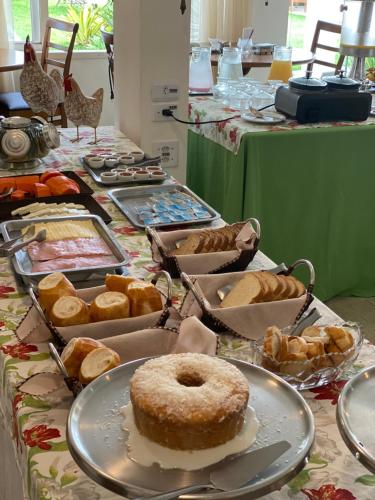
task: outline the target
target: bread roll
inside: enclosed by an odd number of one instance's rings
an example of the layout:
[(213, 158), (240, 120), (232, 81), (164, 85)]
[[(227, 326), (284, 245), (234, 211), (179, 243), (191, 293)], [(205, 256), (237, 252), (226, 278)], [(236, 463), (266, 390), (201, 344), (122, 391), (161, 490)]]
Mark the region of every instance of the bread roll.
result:
[(119, 292), (123, 293), (123, 294), (127, 295), (127, 291), (129, 284), (137, 280), (136, 278), (127, 276), (107, 274), (105, 278), (105, 285), (108, 291)]
[(82, 384), (87, 384), (99, 376), (113, 368), (117, 367), (120, 363), (120, 357), (116, 352), (106, 347), (101, 347), (91, 351), (84, 359), (81, 365), (79, 373), (79, 379)]
[(163, 309), (163, 305), (160, 292), (157, 289), (152, 283), (139, 281), (130, 284), (128, 288), (128, 297), (130, 302), (131, 316), (139, 316), (152, 313)]
[(91, 319), (94, 321), (103, 321), (124, 318), (128, 318), (130, 313), (129, 300), (127, 296), (120, 292), (114, 292), (110, 291), (98, 295), (91, 304), (90, 311)]
[(281, 332), (278, 327), (274, 326), (268, 328), (265, 335), (263, 347), (264, 351), (267, 355), (276, 359), (280, 349), (281, 337)]
[[(324, 329), (324, 330), (329, 336), (331, 340), (338, 348), (340, 352), (344, 352), (348, 350), (353, 346), (354, 342), (353, 336), (347, 331), (339, 327), (331, 326)], [(335, 352), (334, 350), (329, 352)]]
[(78, 297), (68, 296), (63, 296), (58, 299), (53, 306), (50, 313), (50, 317), (53, 324), (59, 327), (63, 327), (81, 324), (86, 324), (90, 322), (89, 306), (84, 301)]
[(258, 302), (262, 296), (263, 292), (263, 288), (261, 283), (258, 277), (253, 273), (249, 273), (246, 277), (237, 282), (233, 288), (226, 296), (219, 306), (223, 308), (241, 306), (246, 305)]
[(66, 277), (63, 273), (59, 272), (55, 272), (49, 275), (48, 275), (41, 280), (38, 285), (39, 301), (43, 309), (49, 312), (55, 303), (60, 297), (65, 296), (76, 296), (77, 293), (73, 285)]
[(80, 368), (83, 360), (91, 351), (100, 347), (105, 347), (102, 343), (96, 340), (90, 338), (81, 337), (79, 338), (72, 338), (64, 349), (61, 356), (62, 361), (69, 375), (78, 379), (79, 375)]

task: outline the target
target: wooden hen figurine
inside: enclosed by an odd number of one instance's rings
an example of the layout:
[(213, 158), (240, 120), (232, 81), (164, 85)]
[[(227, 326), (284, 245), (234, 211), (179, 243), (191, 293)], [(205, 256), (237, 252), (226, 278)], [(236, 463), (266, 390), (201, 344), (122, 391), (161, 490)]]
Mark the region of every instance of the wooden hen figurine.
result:
[(85, 125), (94, 128), (95, 134), (95, 139), (93, 144), (97, 144), (97, 138), (96, 129), (99, 123), (102, 110), (103, 98), (103, 88), (99, 89), (90, 97), (84, 95), (76, 81), (70, 75), (64, 79), (64, 84), (66, 93), (64, 105), (67, 118), (74, 123), (77, 128), (77, 137), (71, 142), (76, 142), (80, 140), (79, 133), (79, 125)]
[(20, 76), (20, 88), (22, 96), (34, 113), (46, 112), (51, 118), (54, 114), (58, 105), (63, 100), (63, 80), (58, 71), (54, 69), (49, 76), (44, 70), (36, 57), (35, 51), (29, 40), (29, 35), (24, 46), (24, 66)]

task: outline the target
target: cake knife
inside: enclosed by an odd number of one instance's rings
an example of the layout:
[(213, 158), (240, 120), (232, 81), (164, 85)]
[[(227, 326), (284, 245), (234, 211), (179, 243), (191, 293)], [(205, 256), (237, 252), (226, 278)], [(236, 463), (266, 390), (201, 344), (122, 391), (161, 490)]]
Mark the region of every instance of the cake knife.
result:
[(224, 491), (231, 491), (244, 486), (252, 480), (256, 475), (265, 470), (276, 460), (289, 449), (291, 448), (291, 444), (284, 440), (242, 455), (237, 455), (230, 459), (222, 462), (210, 472), (209, 479), (210, 483), (206, 484), (194, 485), (146, 497), (139, 497), (134, 500), (145, 500), (149, 499), (156, 500), (169, 500), (177, 498), (181, 495), (205, 489), (216, 489)]

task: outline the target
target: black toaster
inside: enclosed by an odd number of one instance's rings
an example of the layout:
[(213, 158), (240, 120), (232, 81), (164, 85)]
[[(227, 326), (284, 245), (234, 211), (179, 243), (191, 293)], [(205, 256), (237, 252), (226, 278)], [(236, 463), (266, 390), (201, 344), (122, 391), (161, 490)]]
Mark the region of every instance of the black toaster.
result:
[(363, 121), (368, 118), (371, 110), (372, 97), (370, 93), (359, 91), (360, 83), (345, 77), (342, 72), (339, 76), (329, 76), (322, 80), (311, 78), (309, 73), (305, 77), (299, 78), (291, 78), (289, 81), (289, 86), (281, 86), (277, 91), (275, 101), (275, 106), (276, 110), (296, 120), (301, 124), (334, 121)]

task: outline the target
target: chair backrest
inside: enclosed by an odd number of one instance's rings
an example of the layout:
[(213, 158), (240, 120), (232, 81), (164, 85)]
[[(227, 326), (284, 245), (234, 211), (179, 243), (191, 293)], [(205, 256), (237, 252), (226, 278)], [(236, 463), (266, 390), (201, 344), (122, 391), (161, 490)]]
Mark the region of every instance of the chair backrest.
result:
[[(317, 23), (311, 47), (311, 53), (316, 54), (317, 49), (320, 49), (338, 53), (340, 52), (340, 48), (327, 45), (323, 44), (319, 42), (320, 37), (322, 31), (338, 34), (341, 34), (341, 25), (339, 25), (319, 20)], [(345, 58), (346, 57), (341, 54), (336, 63), (326, 61), (316, 58), (313, 63), (308, 64), (307, 70), (312, 71), (314, 64), (326, 66), (335, 69), (335, 73), (338, 73), (342, 66)]]
[[(76, 37), (79, 27), (78, 23), (75, 24), (64, 21), (51, 18), (47, 18), (45, 32), (42, 49), (41, 64), (44, 70), (47, 71), (47, 66), (49, 65), (58, 67), (63, 69), (63, 76), (65, 77), (69, 75), (72, 56)], [(51, 42), (51, 31), (52, 29), (61, 31), (71, 33), (69, 44), (65, 46), (57, 43)], [(49, 50), (51, 47), (66, 53), (65, 60), (63, 61), (54, 59), (50, 57)]]
[(101, 30), (101, 33), (104, 44), (109, 58), (113, 58), (113, 51), (114, 37), (113, 33), (107, 32), (103, 30)]

